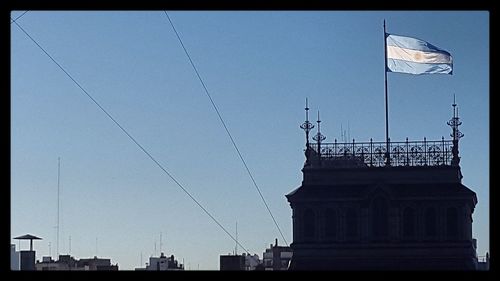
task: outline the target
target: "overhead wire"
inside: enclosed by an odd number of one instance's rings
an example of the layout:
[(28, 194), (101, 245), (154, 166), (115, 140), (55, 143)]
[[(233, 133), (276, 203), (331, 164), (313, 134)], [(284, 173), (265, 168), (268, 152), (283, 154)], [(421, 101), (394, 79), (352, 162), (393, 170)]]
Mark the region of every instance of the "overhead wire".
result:
[(29, 10), (27, 10), (20, 15), (14, 19), (11, 18), (11, 24), (15, 22), (20, 18), (26, 14)]
[(222, 117), (220, 112), (208, 90), (195, 65), (181, 38), (168, 14), (165, 10), (164, 12), (182, 47), (202, 86), (221, 122), (231, 142), (244, 166), (254, 186), (258, 192), (262, 201), (271, 217), (283, 240), (288, 247), (288, 244), (276, 220), (263, 196), (261, 191), (256, 182), (250, 170), (239, 149), (223, 118)]
[(189, 198), (197, 204), (221, 229), (234, 241), (243, 249), (249, 254), (249, 251), (229, 233), (223, 225), (192, 195), (190, 193), (184, 186), (155, 159), (133, 136), (100, 104), (88, 91), (84, 89), (82, 85), (59, 63), (23, 28), (17, 22), (13, 21), (24, 34), (32, 41), (50, 58), (52, 62), (56, 64), (73, 82), (76, 85), (84, 92), (87, 97), (91, 99), (94, 104), (98, 106), (101, 111), (104, 112), (107, 117), (112, 120), (114, 124), (118, 126), (128, 137), (131, 140), (139, 147), (141, 151), (145, 153), (171, 180), (187, 194)]

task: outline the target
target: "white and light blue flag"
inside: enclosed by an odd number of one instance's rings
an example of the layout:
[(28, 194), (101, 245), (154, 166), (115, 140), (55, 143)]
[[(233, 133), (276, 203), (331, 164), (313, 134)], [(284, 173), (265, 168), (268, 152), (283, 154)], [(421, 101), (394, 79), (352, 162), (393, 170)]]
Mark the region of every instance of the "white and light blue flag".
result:
[(422, 40), (414, 38), (395, 35), (391, 34), (386, 34), (387, 60), (387, 72), (397, 72), (413, 74), (432, 74), (436, 73), (447, 74), (452, 74), (453, 63), (451, 54), (450, 53)]

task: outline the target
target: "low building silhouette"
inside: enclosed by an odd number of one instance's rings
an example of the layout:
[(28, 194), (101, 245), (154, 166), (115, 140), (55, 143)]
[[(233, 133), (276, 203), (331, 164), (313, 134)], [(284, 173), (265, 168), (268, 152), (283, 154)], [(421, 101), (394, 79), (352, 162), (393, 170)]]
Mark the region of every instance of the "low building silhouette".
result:
[(17, 250), (16, 252), (16, 248), (15, 244), (11, 244), (11, 252), (10, 259), (11, 263), (10, 269), (13, 270), (20, 270), (20, 254)]
[(225, 255), (220, 255), (220, 270), (223, 271), (252, 271), (257, 269), (262, 263), (257, 254), (251, 255), (246, 253), (242, 253), (241, 255), (236, 254), (232, 255), (231, 254)]
[(139, 271), (175, 271), (184, 270), (184, 265), (180, 263), (175, 259), (174, 255), (169, 256), (171, 257), (166, 257), (163, 252), (162, 252), (159, 257), (153, 257), (153, 256), (149, 258), (149, 263), (146, 263), (146, 267), (144, 268), (137, 268), (134, 270)]
[(288, 270), (293, 254), (291, 247), (287, 246), (278, 246), (278, 239), (275, 239), (275, 244), (270, 244), (270, 247), (266, 249), (263, 255), (263, 262), (264, 270), (271, 270), (275, 271), (280, 270)]
[(257, 254), (252, 255), (244, 253), (242, 253), (242, 255), (245, 259), (245, 270), (250, 271), (256, 270), (256, 269), (262, 262)]
[[(39, 240), (43, 239), (30, 234), (26, 234), (18, 237), (13, 238), (19, 240), (29, 240), (30, 242), (30, 250), (21, 250), (18, 252), (19, 258), (19, 270), (24, 271), (34, 271), (35, 269), (35, 265), (36, 253), (33, 249), (33, 240)], [(17, 256), (17, 253), (15, 253), (15, 256)], [(11, 246), (11, 250), (12, 252), (12, 248)]]
[(246, 270), (245, 263), (245, 257), (242, 255), (221, 255), (220, 258), (220, 271), (242, 271)]
[(99, 258), (96, 256), (92, 257), (94, 258), (82, 259), (76, 261), (76, 265), (77, 269), (80, 269), (94, 271), (114, 271), (118, 270), (118, 264), (114, 265), (111, 264), (111, 259)]
[(56, 261), (50, 257), (46, 256), (42, 257), (42, 262), (37, 262), (35, 266), (36, 266), (36, 270), (45, 271), (116, 271), (119, 269), (118, 264), (112, 265), (111, 263), (111, 259), (99, 258), (95, 256), (91, 258), (82, 259), (78, 260), (73, 257), (69, 255), (59, 255), (59, 259)]

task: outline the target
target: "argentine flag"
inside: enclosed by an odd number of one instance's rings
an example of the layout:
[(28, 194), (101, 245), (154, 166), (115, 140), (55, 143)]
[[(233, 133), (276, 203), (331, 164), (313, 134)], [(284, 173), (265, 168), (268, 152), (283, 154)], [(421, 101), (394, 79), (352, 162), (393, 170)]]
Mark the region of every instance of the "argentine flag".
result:
[(386, 34), (386, 46), (387, 72), (396, 72), (414, 74), (432, 74), (436, 73), (447, 74), (452, 74), (453, 61), (450, 53), (422, 40), (414, 38), (394, 35), (390, 34)]

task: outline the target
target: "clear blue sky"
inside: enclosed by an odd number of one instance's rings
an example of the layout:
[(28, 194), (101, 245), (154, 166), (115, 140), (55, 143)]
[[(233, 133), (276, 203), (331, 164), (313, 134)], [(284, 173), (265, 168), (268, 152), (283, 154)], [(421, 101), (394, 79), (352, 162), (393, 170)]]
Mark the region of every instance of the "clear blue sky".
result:
[[(194, 12), (184, 11), (169, 13), (288, 241), (292, 241), (291, 209), (284, 195), (301, 185), (302, 176), (304, 136), (299, 127), (304, 117), (304, 98), (308, 97), (312, 111), (321, 110), (323, 132), (329, 142), (340, 138), (340, 128), (350, 126), (350, 136), (358, 141), (381, 141), (385, 139), (383, 19), (387, 21), (387, 32), (420, 38), (450, 52), (454, 59), (454, 75), (415, 75), (388, 73), (390, 134), (393, 141), (448, 138), (451, 129), (446, 125), (452, 114), (451, 103), (455, 92), (462, 119), (460, 149), (463, 183), (477, 193), (478, 201), (473, 217), (473, 236), (478, 239), (478, 255), (484, 255), (489, 248), (489, 14), (485, 12), (346, 12), (342, 11), (304, 12)], [(144, 263), (154, 251), (155, 240), (159, 251), (159, 235), (163, 232), (163, 252), (174, 255), (193, 269), (219, 269), (219, 255), (233, 252), (235, 243), (215, 224), (74, 85), (15, 25), (11, 23), (11, 235), (34, 234), (45, 239), (34, 243), (38, 259), (49, 254), (49, 241), (54, 255), (56, 248), (57, 157), (61, 157), (61, 214), (60, 253), (68, 253), (71, 234), (71, 254), (81, 258), (90, 257), (96, 255), (110, 258), (123, 269), (139, 268), (142, 251)], [(45, 12), (29, 11), (18, 22), (57, 60), (233, 234), (237, 220), (239, 241), (252, 253), (261, 254), (279, 234), (236, 153), (164, 14), (160, 11), (124, 12)], [(13, 11), (13, 19), (24, 11)]]

